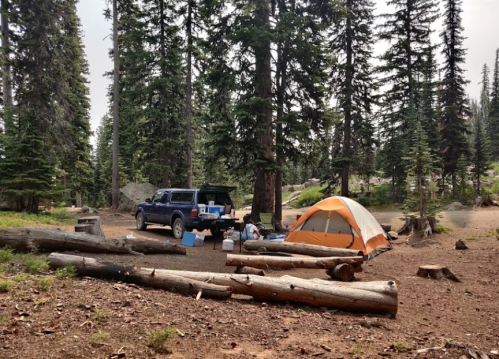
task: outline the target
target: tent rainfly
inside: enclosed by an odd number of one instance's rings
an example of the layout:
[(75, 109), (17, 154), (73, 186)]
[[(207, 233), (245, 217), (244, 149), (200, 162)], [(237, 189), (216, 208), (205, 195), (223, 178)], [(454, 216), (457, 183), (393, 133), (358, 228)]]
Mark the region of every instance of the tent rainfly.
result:
[(360, 204), (353, 200), (345, 197), (336, 196), (322, 200), (313, 206), (303, 215), (299, 219), (290, 231), (285, 241), (290, 242), (312, 244), (340, 248), (354, 249), (363, 251), (365, 259), (370, 259), (382, 252), (391, 249), (391, 246), (387, 239), (387, 235), (381, 226), (369, 211)]

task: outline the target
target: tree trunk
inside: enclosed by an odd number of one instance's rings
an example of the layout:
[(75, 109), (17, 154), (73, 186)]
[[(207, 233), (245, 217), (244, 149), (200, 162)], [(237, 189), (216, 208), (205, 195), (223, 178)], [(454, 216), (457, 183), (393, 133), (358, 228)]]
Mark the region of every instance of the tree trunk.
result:
[(77, 208), (81, 208), (82, 206), (82, 198), (81, 191), (76, 191), (76, 206)]
[(186, 254), (186, 249), (175, 244), (150, 240), (131, 239), (121, 238), (107, 240), (101, 237), (78, 233), (66, 232), (59, 230), (36, 228), (16, 228), (14, 229), (0, 229), (0, 246), (9, 246), (16, 250), (67, 251), (77, 250), (81, 252), (102, 253), (131, 254)]
[(315, 307), (329, 307), (352, 311), (386, 313), (396, 316), (398, 305), (398, 291), (395, 282), (346, 283), (340, 282), (325, 281), (321, 282), (286, 276), (280, 278), (235, 274), (196, 272), (165, 270), (157, 270), (157, 271), (193, 279), (210, 282), (214, 284), (232, 286), (234, 294), (252, 295), (255, 299), (265, 301), (276, 301), (298, 303)]
[(13, 102), (12, 97), (12, 85), (10, 59), (10, 55), (11, 51), (10, 46), (9, 23), (9, 0), (1, 0), (1, 25), (3, 58), (2, 65), (3, 74), (2, 78), (3, 94), (3, 102), (4, 112), (3, 116), (4, 124), (4, 130), (7, 135), (12, 130), (12, 106)]
[(257, 240), (248, 240), (244, 242), (244, 249), (251, 251), (256, 251), (265, 248), (265, 251), (290, 253), (297, 254), (306, 255), (314, 257), (347, 257), (364, 256), (362, 251), (314, 245), (298, 243), (286, 242), (261, 241)]
[(354, 267), (349, 264), (345, 263), (343, 263), (338, 265), (333, 269), (327, 270), (326, 273), (334, 279), (339, 280), (343, 282), (351, 282), (355, 280), (354, 276), (355, 272)]
[(163, 289), (179, 293), (185, 293), (191, 295), (197, 295), (202, 294), (202, 296), (219, 299), (226, 299), (230, 298), (232, 294), (232, 290), (230, 286), (222, 286), (203, 282), (178, 276), (173, 274), (162, 273), (154, 269), (146, 269), (133, 266), (128, 266), (118, 265), (114, 263), (102, 261), (92, 258), (77, 256), (55, 253), (51, 253), (47, 259), (52, 269), (64, 268), (71, 265), (76, 268), (78, 275), (110, 279), (131, 283), (154, 288)]
[(341, 195), (345, 197), (349, 197), (349, 179), (351, 148), (351, 133), (353, 93), (353, 51), (354, 53), (353, 44), (353, 33), (351, 16), (352, 17), (352, 12), (353, 0), (347, 0), (346, 6), (348, 13), (346, 19), (346, 27), (345, 31), (346, 43), (346, 61), (345, 84), (345, 95), (343, 107), (344, 115), (344, 129), (343, 138), (344, 154), (347, 159), (347, 163), (345, 164), (341, 174)]
[[(87, 229), (84, 226), (85, 230), (83, 232), (100, 237), (105, 238), (104, 232), (102, 231), (101, 224), (101, 220), (99, 216), (91, 216), (87, 217), (82, 217), (78, 219), (78, 224), (81, 225), (91, 225), (91, 228)], [(76, 225), (75, 227), (75, 232), (80, 232), (76, 230)]]
[(256, 151), (255, 156), (259, 163), (255, 167), (255, 175), (254, 194), (252, 206), (251, 217), (254, 221), (258, 221), (261, 212), (274, 214), (275, 169), (273, 169), (274, 159), (274, 147), (273, 124), (271, 61), (271, 51), (270, 40), (264, 32), (270, 29), (270, 5), (268, 0), (256, 1), (256, 12), (255, 25), (256, 29), (262, 36), (256, 43), (254, 48), (255, 56), (255, 77), (256, 81), (255, 90), (256, 97), (262, 101), (256, 120), (257, 127), (254, 132), (258, 146), (255, 146)]
[(269, 256), (251, 256), (228, 254), (226, 261), (226, 266), (248, 266), (256, 268), (273, 268), (290, 269), (294, 268), (329, 269), (333, 269), (338, 265), (344, 263), (350, 264), (354, 267), (360, 267), (363, 262), (363, 257), (323, 257), (319, 258), (305, 257), (291, 257)]
[(191, 0), (188, 0), (188, 10), (186, 26), (187, 42), (187, 65), (186, 88), (186, 122), (187, 142), (186, 146), (187, 168), (187, 188), (192, 188), (193, 169), (192, 156), (192, 148), (193, 144), (192, 135), (192, 54), (193, 50), (192, 25), (192, 4)]
[(113, 147), (112, 170), (112, 209), (118, 209), (120, 192), (119, 187), (119, 158), (118, 160), (119, 152), (119, 97), (120, 93), (119, 84), (119, 53), (118, 30), (119, 22), (118, 24), (117, 3), (118, 0), (113, 0), (113, 47), (114, 69), (114, 81), (113, 85), (114, 89), (113, 100)]

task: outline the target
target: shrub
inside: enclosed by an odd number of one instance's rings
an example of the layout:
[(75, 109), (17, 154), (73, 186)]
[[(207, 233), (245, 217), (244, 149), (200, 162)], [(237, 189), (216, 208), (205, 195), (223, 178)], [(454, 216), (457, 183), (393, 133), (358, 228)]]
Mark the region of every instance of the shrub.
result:
[(49, 265), (45, 260), (34, 258), (29, 258), (25, 261), (26, 271), (27, 273), (34, 274), (38, 273), (47, 272), (49, 269)]
[(148, 343), (149, 346), (154, 348), (155, 349), (162, 349), (167, 341), (170, 339), (174, 338), (176, 336), (177, 332), (175, 328), (170, 327), (163, 330), (159, 331), (146, 332)]
[(11, 261), (13, 257), (13, 249), (8, 247), (3, 247), (5, 248), (0, 249), (0, 263), (6, 263)]
[(45, 291), (52, 286), (53, 282), (53, 277), (46, 277), (42, 278), (35, 278), (34, 281), (34, 287), (38, 289), (38, 290)]
[(0, 292), (6, 292), (8, 291), (10, 287), (14, 282), (9, 280), (0, 279)]
[(381, 185), (373, 187), (372, 188), (371, 194), (371, 198), (370, 200), (372, 205), (376, 205), (383, 206), (389, 204), (393, 202), (392, 189), (390, 184), (381, 184)]
[(77, 271), (75, 266), (70, 265), (69, 266), (62, 268), (57, 269), (55, 272), (55, 274), (56, 278), (60, 279), (69, 277), (73, 277), (76, 276)]
[(324, 196), (322, 192), (320, 191), (324, 188), (320, 187), (309, 187), (311, 188), (304, 189), (301, 194), (299, 198), (295, 201), (293, 202), (292, 206), (295, 208), (299, 208), (309, 206), (311, 206), (318, 202), (322, 200)]

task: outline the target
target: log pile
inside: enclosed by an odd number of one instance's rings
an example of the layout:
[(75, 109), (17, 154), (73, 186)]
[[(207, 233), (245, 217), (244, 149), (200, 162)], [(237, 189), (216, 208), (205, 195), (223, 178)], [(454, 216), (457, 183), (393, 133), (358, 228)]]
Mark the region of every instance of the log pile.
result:
[(186, 254), (186, 249), (175, 244), (157, 241), (136, 239), (119, 238), (113, 239), (106, 239), (102, 237), (83, 233), (75, 233), (62, 231), (57, 229), (29, 228), (24, 228), (4, 229), (0, 228), (0, 246), (9, 246), (16, 250), (25, 250), (30, 251), (34, 250), (47, 251), (70, 251), (77, 250), (81, 252), (99, 253), (130, 254), (140, 255), (145, 254)]
[(350, 311), (383, 313), (395, 316), (398, 308), (398, 293), (396, 284), (392, 281), (384, 282), (356, 283), (339, 283), (321, 280), (309, 280), (286, 276), (278, 278), (244, 274), (232, 274), (180, 271), (120, 266), (113, 263), (99, 261), (95, 259), (76, 256), (53, 253), (47, 258), (52, 269), (61, 268), (71, 265), (75, 267), (79, 275), (93, 276), (103, 278), (108, 278), (170, 290), (181, 291), (188, 294), (200, 297), (200, 295), (226, 299), (233, 293), (251, 296), (257, 300), (298, 303), (318, 307), (331, 307)]

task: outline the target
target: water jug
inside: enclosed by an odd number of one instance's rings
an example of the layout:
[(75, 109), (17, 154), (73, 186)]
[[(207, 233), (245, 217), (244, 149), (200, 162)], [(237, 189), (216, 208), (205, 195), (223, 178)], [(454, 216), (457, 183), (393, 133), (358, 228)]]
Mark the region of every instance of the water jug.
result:
[(224, 240), (223, 241), (222, 246), (222, 250), (225, 251), (233, 251), (234, 245), (234, 241), (229, 237), (228, 237)]

